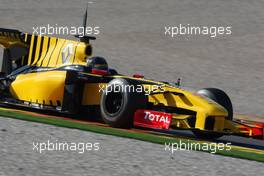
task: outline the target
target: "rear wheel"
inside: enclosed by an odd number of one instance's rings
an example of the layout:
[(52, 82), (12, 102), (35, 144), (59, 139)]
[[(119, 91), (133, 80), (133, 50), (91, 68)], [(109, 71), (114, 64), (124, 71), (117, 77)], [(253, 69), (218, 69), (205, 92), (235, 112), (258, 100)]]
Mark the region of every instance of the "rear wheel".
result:
[(110, 126), (122, 128), (127, 128), (132, 127), (134, 114), (137, 109), (144, 109), (146, 106), (147, 101), (147, 97), (144, 94), (144, 92), (136, 92), (135, 90), (136, 86), (128, 80), (118, 78), (111, 81), (110, 81), (102, 95), (101, 100), (101, 105), (100, 107), (102, 119), (103, 119), (105, 123), (109, 124)]
[[(229, 115), (225, 118), (228, 120), (233, 120), (233, 110), (232, 103), (228, 95), (223, 91), (219, 89), (215, 88), (204, 88), (206, 89), (202, 89), (197, 92), (198, 94), (209, 98), (225, 108), (227, 110), (228, 114)], [(201, 138), (214, 139), (219, 138), (223, 136), (223, 134), (214, 132), (210, 132), (197, 130), (193, 130), (193, 132), (197, 137)], [(213, 125), (212, 123), (211, 125)]]

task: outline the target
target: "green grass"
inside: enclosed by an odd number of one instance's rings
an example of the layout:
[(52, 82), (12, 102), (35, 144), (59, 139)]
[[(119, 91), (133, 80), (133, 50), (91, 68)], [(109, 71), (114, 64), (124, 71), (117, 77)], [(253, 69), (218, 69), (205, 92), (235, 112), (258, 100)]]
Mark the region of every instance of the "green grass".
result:
[[(141, 133), (133, 131), (106, 127), (93, 124), (86, 124), (75, 121), (71, 121), (59, 118), (56, 118), (31, 115), (16, 112), (12, 112), (11, 110), (0, 110), (0, 114), (1, 116), (30, 121), (37, 122), (54, 125), (64, 127), (78, 129), (98, 133), (117, 136), (122, 137), (135, 139), (164, 145), (165, 143), (170, 144), (174, 143), (179, 145), (180, 141), (186, 143), (199, 143), (199, 141), (192, 140), (179, 138), (169, 137), (146, 133)], [(232, 147), (230, 151), (222, 150), (217, 150), (215, 154), (245, 159), (257, 161), (264, 162), (264, 153), (257, 153), (249, 151), (243, 151), (236, 147)], [(211, 152), (207, 150), (201, 150), (199, 151)]]

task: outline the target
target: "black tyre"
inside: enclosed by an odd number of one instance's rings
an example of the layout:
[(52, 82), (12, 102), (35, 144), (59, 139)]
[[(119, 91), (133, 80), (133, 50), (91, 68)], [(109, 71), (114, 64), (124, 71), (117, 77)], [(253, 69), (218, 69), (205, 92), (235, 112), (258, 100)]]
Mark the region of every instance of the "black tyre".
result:
[[(113, 127), (124, 128), (129, 128), (133, 126), (133, 117), (136, 110), (142, 108), (142, 109), (146, 107), (147, 99), (147, 98), (144, 94), (144, 92), (136, 92), (136, 85), (134, 85), (131, 81), (119, 78), (111, 80), (103, 93), (101, 99), (100, 109), (102, 118), (104, 121), (106, 123)], [(134, 87), (134, 90), (131, 88)]]
[[(227, 110), (228, 114), (229, 115), (225, 118), (228, 120), (233, 120), (233, 108), (232, 103), (230, 99), (227, 94), (223, 91), (219, 89), (215, 88), (204, 88), (206, 89), (202, 89), (197, 92), (198, 94), (209, 98), (222, 106)], [(202, 138), (213, 139), (218, 138), (223, 136), (223, 134), (214, 132), (207, 132), (198, 130), (194, 130), (193, 132), (197, 137)]]

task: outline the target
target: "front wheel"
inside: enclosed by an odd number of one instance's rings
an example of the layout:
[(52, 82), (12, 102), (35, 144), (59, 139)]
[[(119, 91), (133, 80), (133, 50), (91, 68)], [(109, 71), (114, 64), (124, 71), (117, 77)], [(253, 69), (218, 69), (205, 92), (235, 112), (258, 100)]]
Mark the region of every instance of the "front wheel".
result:
[(135, 85), (130, 81), (125, 79), (118, 78), (111, 81), (110, 81), (103, 93), (101, 99), (100, 106), (101, 114), (103, 121), (113, 127), (124, 128), (128, 128), (132, 127), (134, 114), (136, 110), (142, 108), (143, 110), (146, 106), (147, 101), (147, 97), (144, 94), (144, 92), (137, 92), (132, 88), (134, 87), (135, 89)]

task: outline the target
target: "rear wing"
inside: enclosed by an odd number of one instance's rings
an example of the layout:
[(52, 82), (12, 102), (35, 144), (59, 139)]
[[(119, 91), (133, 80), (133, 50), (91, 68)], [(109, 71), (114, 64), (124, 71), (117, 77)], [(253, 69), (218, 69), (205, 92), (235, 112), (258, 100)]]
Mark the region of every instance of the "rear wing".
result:
[(23, 47), (27, 47), (28, 45), (28, 44), (24, 42), (25, 36), (25, 34), (17, 30), (12, 29), (8, 29), (0, 28), (0, 45), (5, 48), (9, 48), (13, 46), (14, 45), (19, 45)]
[(24, 65), (21, 63), (22, 57), (25, 58), (25, 57), (28, 53), (28, 47), (31, 45), (25, 41), (25, 34), (17, 30), (10, 29), (6, 29), (0, 28), (0, 47), (4, 48), (3, 52), (3, 56), (0, 63), (0, 70), (1, 72), (10, 73), (13, 69), (13, 63), (14, 61), (18, 68)]
[(30, 34), (21, 32), (17, 30), (0, 28), (0, 47), (4, 48), (2, 61), (1, 59), (0, 71), (9, 74), (14, 70), (23, 66), (28, 65), (32, 65), (40, 67), (58, 67), (64, 65), (77, 64), (82, 65), (86, 64), (86, 57), (92, 55), (92, 47), (89, 42), (77, 41), (60, 38), (44, 36)]

